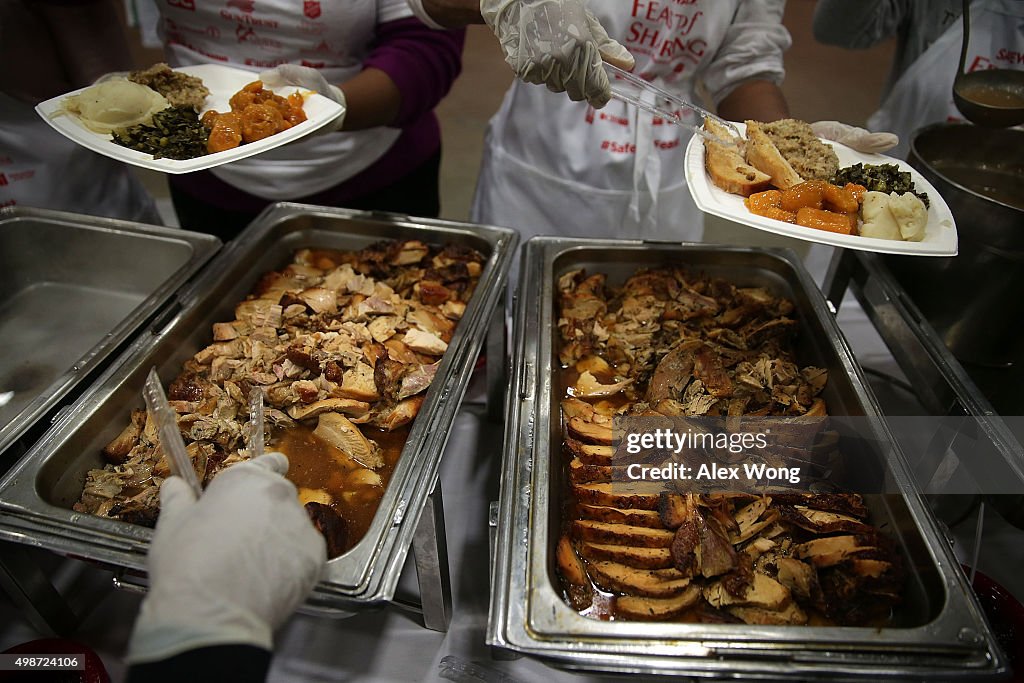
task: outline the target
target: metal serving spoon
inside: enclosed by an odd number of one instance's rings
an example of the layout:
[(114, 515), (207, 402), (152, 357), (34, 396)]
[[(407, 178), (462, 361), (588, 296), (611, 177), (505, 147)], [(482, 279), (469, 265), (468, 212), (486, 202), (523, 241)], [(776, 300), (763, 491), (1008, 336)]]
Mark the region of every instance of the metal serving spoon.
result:
[(1024, 71), (1008, 69), (979, 70), (969, 73), (964, 72), (968, 50), (970, 27), (969, 0), (963, 0), (963, 36), (959, 67), (953, 86), (954, 103), (966, 119), (979, 126), (1003, 128), (1024, 123)]

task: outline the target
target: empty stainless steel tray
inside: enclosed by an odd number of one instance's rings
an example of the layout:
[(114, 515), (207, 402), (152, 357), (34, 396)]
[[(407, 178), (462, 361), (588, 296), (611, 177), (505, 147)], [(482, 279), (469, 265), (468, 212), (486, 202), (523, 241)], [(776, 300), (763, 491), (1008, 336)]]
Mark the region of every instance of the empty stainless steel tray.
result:
[(561, 503), (565, 473), (559, 463), (562, 440), (557, 327), (558, 278), (577, 267), (608, 274), (610, 284), (619, 284), (639, 268), (672, 265), (725, 278), (738, 285), (763, 287), (794, 302), (800, 327), (795, 353), (800, 362), (829, 369), (829, 382), (823, 395), (833, 415), (864, 416), (879, 444), (894, 444), (864, 377), (823, 298), (795, 256), (790, 251), (638, 242), (536, 238), (526, 244), (514, 329), (513, 370), (506, 416), (505, 447), (487, 643), (540, 657), (563, 667), (612, 671), (783, 678), (856, 677), (869, 679), (942, 677), (975, 679), (1005, 675), (1007, 664), (943, 536), (914, 489), (899, 450), (869, 455), (857, 465), (885, 484), (864, 497), (872, 520), (896, 541), (908, 572), (904, 602), (885, 628), (598, 621), (581, 616), (563, 601), (556, 577), (554, 549), (561, 529)]
[(220, 243), (215, 237), (180, 230), (111, 219), (38, 209), (9, 207), (0, 211), (0, 341), (5, 351), (0, 356), (0, 454), (41, 417), (55, 407), (120, 346), (215, 253)]

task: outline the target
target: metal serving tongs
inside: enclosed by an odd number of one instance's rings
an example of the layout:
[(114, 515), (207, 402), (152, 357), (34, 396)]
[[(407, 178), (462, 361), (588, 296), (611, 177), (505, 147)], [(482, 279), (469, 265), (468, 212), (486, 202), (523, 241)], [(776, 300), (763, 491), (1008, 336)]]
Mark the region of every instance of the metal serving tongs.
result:
[(177, 422), (177, 416), (169, 404), (155, 367), (150, 370), (143, 392), (147, 408), (151, 416), (156, 420), (161, 448), (167, 459), (171, 474), (182, 478), (193, 490), (197, 497), (202, 494), (202, 488), (187, 452)]
[(248, 399), (249, 422), (244, 434), (245, 444), (251, 459), (259, 457), (264, 454), (264, 417), (263, 394), (261, 388), (255, 387), (250, 392)]
[[(706, 140), (729, 146), (736, 146), (736, 140), (724, 140), (705, 130), (702, 126), (689, 123), (682, 120), (676, 111), (659, 106), (658, 101), (666, 101), (676, 108), (689, 109), (706, 118), (713, 120), (731, 132), (740, 140), (743, 136), (734, 124), (698, 106), (688, 102), (670, 93), (627, 71), (604, 61), (604, 66), (610, 80), (612, 96), (696, 133)], [(617, 78), (625, 81), (641, 91), (648, 92), (654, 96), (654, 102), (647, 102), (626, 90), (617, 82)]]

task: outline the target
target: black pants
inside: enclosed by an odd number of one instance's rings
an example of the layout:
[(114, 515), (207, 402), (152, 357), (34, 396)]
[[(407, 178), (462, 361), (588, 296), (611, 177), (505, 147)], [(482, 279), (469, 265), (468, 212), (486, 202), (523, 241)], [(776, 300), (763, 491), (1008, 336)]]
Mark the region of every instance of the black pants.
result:
[[(407, 214), (413, 216), (438, 217), (440, 213), (439, 186), (439, 172), (441, 153), (439, 149), (434, 155), (418, 167), (388, 186), (341, 203), (326, 202), (320, 194), (293, 200), (297, 202), (364, 210), (378, 210)], [(241, 211), (217, 207), (176, 186), (172, 177), (169, 183), (171, 197), (181, 228), (213, 234), (225, 242), (237, 236), (272, 200), (261, 200), (262, 206), (252, 211)]]

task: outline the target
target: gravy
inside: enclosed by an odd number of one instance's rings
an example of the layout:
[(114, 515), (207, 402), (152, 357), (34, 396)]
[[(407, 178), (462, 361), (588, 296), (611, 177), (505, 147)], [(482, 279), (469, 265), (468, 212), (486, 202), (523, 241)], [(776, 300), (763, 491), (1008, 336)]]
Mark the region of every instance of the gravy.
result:
[(298, 487), (325, 491), (331, 498), (330, 506), (346, 521), (348, 528), (348, 543), (345, 552), (355, 546), (367, 532), (408, 436), (410, 425), (388, 432), (363, 425), (359, 428), (366, 437), (379, 445), (385, 462), (384, 466), (375, 471), (381, 478), (383, 485), (352, 485), (346, 477), (353, 468), (341, 464), (345, 459), (339, 450), (313, 434), (313, 428), (298, 424), (293, 427), (273, 433), (269, 448), (278, 450), (288, 456), (290, 464), (287, 478)]
[(1013, 170), (1008, 168), (990, 167), (959, 163), (954, 160), (933, 161), (932, 167), (949, 180), (985, 197), (1024, 211), (1024, 169)]
[(1006, 87), (1000, 88), (985, 84), (974, 84), (958, 88), (958, 94), (968, 101), (985, 106), (1012, 109), (1024, 108), (1024, 96), (1016, 89)]

